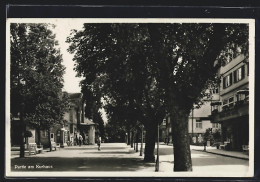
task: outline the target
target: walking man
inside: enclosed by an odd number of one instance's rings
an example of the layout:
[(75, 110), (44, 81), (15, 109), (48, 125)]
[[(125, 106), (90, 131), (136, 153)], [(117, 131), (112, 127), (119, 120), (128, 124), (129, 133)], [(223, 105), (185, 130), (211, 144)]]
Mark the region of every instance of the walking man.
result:
[(98, 151), (102, 150), (100, 149), (101, 143), (101, 137), (98, 137), (97, 143), (98, 147)]

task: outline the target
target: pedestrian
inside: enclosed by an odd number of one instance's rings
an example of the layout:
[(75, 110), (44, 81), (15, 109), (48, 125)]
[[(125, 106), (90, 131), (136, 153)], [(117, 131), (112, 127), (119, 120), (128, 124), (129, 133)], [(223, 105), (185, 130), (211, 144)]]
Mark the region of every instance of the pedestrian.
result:
[(82, 145), (85, 145), (85, 134), (83, 134), (82, 139)]
[(78, 139), (77, 134), (75, 138), (76, 142), (76, 144), (77, 146), (79, 142)]
[(204, 144), (204, 151), (206, 151), (207, 141), (205, 139)]
[(89, 139), (87, 134), (86, 136), (86, 143), (88, 146), (89, 143)]
[(83, 139), (81, 135), (79, 135), (79, 146), (81, 146)]
[(100, 149), (101, 143), (101, 137), (98, 137), (97, 143), (98, 147), (98, 151), (102, 150)]

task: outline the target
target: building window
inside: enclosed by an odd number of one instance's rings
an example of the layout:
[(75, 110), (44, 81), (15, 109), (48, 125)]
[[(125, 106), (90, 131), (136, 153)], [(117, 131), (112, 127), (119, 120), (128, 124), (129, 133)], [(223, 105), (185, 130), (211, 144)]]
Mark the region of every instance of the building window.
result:
[(244, 99), (242, 99), (242, 94), (237, 94), (236, 97), (236, 101), (240, 101)]
[(218, 88), (216, 88), (215, 91), (216, 94), (220, 93), (219, 92)]
[(223, 106), (228, 104), (228, 99), (224, 99), (223, 102)]
[(219, 124), (217, 123), (212, 123), (212, 128), (219, 128)]
[(73, 133), (73, 124), (70, 124), (70, 133)]
[(232, 85), (232, 73), (230, 73), (230, 74), (223, 78), (223, 88), (226, 88)]
[(166, 125), (166, 119), (163, 119), (163, 121), (162, 125)]
[(233, 106), (234, 104), (234, 97), (233, 96), (228, 99), (228, 104), (229, 106)]
[(48, 133), (47, 130), (42, 131), (44, 132), (40, 132), (42, 133), (42, 137), (44, 138), (48, 137)]
[(245, 77), (245, 67), (243, 64), (243, 66), (239, 68), (235, 71), (234, 72), (234, 82), (237, 82), (241, 80)]
[(234, 96), (231, 97), (227, 99), (224, 99), (223, 102), (222, 109), (224, 110), (228, 108), (228, 107), (232, 107), (233, 106), (235, 101)]
[(167, 123), (170, 124), (170, 117), (167, 118)]
[(202, 121), (200, 120), (196, 120), (196, 128), (202, 128)]
[(218, 94), (219, 93), (218, 88), (214, 88), (216, 89), (212, 89), (210, 90), (211, 94)]

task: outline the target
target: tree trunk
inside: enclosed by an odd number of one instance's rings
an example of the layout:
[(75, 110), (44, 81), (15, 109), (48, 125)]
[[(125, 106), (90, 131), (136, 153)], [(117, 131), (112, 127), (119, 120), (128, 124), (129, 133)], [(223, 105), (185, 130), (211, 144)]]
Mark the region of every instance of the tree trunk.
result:
[(157, 128), (156, 124), (152, 123), (151, 122), (149, 126), (146, 126), (146, 130), (145, 143), (145, 150), (144, 155), (145, 153), (144, 160), (146, 162), (155, 162), (155, 157), (154, 153), (155, 145), (155, 141)]
[(133, 142), (134, 150), (136, 149), (135, 145), (136, 147), (135, 142), (135, 138), (136, 134), (137, 133), (133, 132)]
[(131, 130), (130, 134), (131, 132), (131, 138), (130, 136), (131, 142), (130, 141), (131, 144), (131, 148), (133, 148), (133, 134), (134, 134)]
[(128, 137), (127, 141), (127, 145), (130, 145), (131, 143), (130, 133), (130, 129), (129, 128), (127, 132), (128, 132), (127, 138)]
[(136, 137), (136, 152), (138, 152), (138, 140), (139, 134), (137, 130)]
[(48, 138), (50, 150), (50, 153), (52, 151), (51, 138), (50, 133), (50, 129), (48, 129)]
[(187, 111), (178, 111), (178, 114), (175, 113), (177, 112), (171, 113), (172, 131), (173, 131), (174, 157), (174, 171), (192, 171), (192, 165), (190, 147), (190, 139), (188, 133), (188, 116), (190, 115), (185, 112)]
[(41, 145), (41, 136), (40, 129), (36, 129), (37, 137), (38, 135), (37, 145)]
[(25, 156), (25, 147), (24, 136), (26, 128), (23, 118), (23, 114), (21, 111), (20, 121), (21, 119), (21, 126), (20, 141), (20, 158), (26, 157)]
[(20, 158), (23, 158), (25, 155), (25, 148), (24, 135), (25, 131), (24, 133), (24, 126), (23, 125), (25, 124), (22, 123), (21, 131), (20, 140)]

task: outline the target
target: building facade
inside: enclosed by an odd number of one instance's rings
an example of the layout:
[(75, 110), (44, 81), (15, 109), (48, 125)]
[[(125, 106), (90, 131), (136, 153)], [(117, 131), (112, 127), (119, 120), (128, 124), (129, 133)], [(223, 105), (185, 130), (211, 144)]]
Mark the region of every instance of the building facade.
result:
[[(203, 144), (203, 136), (206, 131), (206, 130), (210, 128), (212, 133), (216, 132), (217, 130), (221, 132), (221, 124), (216, 122), (212, 123), (211, 112), (211, 103), (218, 102), (219, 102), (219, 88), (217, 85), (216, 87), (207, 89), (207, 92), (210, 92), (211, 97), (207, 100), (204, 100), (204, 103), (198, 108), (194, 107), (189, 116), (188, 123), (188, 131), (191, 141), (190, 139), (190, 144)], [(173, 143), (172, 132), (172, 126), (171, 122), (170, 117), (171, 116), (167, 115), (160, 126), (160, 138), (159, 138), (161, 142), (169, 143)]]
[(235, 58), (229, 61), (221, 67), (219, 72), (221, 80), (220, 87), (220, 102), (212, 103), (212, 113), (211, 117), (214, 123), (221, 123), (222, 127), (222, 142), (229, 142), (229, 150), (242, 150), (242, 145), (248, 145), (249, 141), (249, 63), (247, 58), (243, 55), (240, 55)]
[[(83, 138), (83, 144), (95, 144), (96, 124), (91, 120), (87, 119), (84, 115), (84, 108), (85, 106), (82, 100), (82, 93), (68, 93), (69, 101), (69, 106), (68, 110), (64, 113), (64, 122), (59, 124), (54, 124), (50, 129), (50, 133), (46, 130), (42, 130), (38, 131), (34, 128), (27, 125), (25, 130), (31, 132), (32, 136), (25, 138), (26, 148), (27, 148), (29, 143), (39, 143), (45, 147), (49, 147), (49, 138), (53, 142), (59, 143), (61, 147), (65, 147), (69, 145), (78, 145), (79, 143), (78, 139), (79, 139), (80, 134)], [(20, 131), (21, 123), (19, 117), (14, 117), (11, 121), (11, 146), (18, 146), (20, 143)]]
[[(210, 116), (211, 114), (211, 102), (213, 101), (209, 100), (211, 101), (205, 101), (203, 105), (199, 108), (195, 108), (191, 111), (188, 122), (188, 131), (191, 139), (190, 142), (192, 144), (203, 144), (204, 140), (203, 137), (207, 129), (210, 129), (212, 133), (216, 132), (218, 129), (220, 132), (221, 128), (221, 124), (217, 123), (212, 123)], [(216, 99), (216, 98), (213, 94), (213, 98)]]

